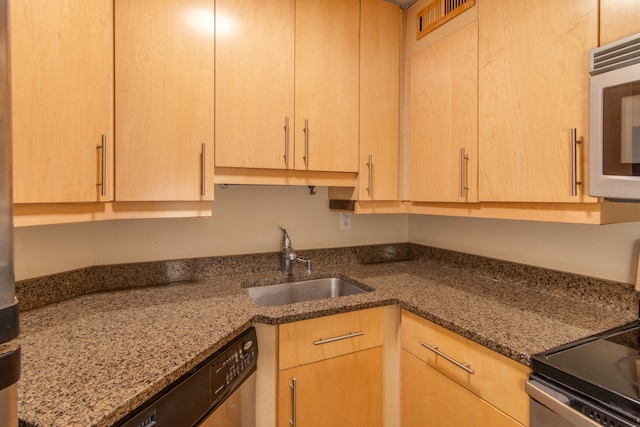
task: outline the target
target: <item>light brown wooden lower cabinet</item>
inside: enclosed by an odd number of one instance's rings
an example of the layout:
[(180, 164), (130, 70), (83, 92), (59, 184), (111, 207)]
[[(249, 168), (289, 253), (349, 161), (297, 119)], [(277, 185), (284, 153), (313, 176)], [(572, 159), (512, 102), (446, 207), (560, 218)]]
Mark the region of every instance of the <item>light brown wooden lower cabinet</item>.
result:
[[(369, 349), (355, 352), (283, 370), (279, 372), (278, 427), (300, 426), (311, 427), (345, 426), (354, 427), (382, 427), (383, 411), (383, 347), (379, 346)], [(293, 391), (291, 385), (294, 378), (296, 383), (296, 424), (291, 424), (293, 413)]]
[(402, 353), (402, 427), (428, 427), (445, 426), (468, 427), (522, 427), (522, 425), (430, 366), (403, 348)]

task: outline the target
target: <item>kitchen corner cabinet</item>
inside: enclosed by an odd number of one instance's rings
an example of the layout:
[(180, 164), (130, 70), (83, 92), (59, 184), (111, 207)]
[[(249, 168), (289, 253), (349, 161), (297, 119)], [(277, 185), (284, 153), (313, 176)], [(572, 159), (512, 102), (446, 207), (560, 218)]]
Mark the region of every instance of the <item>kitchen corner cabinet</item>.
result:
[(379, 0), (361, 0), (360, 51), (360, 115), (359, 126), (360, 154), (357, 199), (361, 201), (380, 200), (399, 200), (399, 130), (401, 29), (402, 11), (395, 5)]
[(10, 13), (12, 93), (13, 163), (13, 203), (52, 203), (108, 201), (112, 198), (113, 130), (113, 2), (109, 0), (32, 0), (12, 2)]
[[(529, 368), (409, 312), (403, 310), (401, 319), (402, 331), (402, 427), (453, 425), (475, 427), (516, 427), (529, 425), (529, 399), (524, 387), (529, 375)], [(463, 366), (456, 365), (435, 352), (442, 352)]]
[(165, 2), (150, 0), (115, 1), (115, 78), (116, 156), (115, 201), (204, 201), (213, 199), (214, 109), (214, 35), (215, 0), (185, 0)]
[(640, 3), (636, 0), (599, 0), (600, 10), (600, 46), (604, 45), (635, 34), (640, 32)]
[(293, 132), (294, 108), (294, 0), (263, 1), (259, 0), (216, 0), (216, 127), (215, 162), (217, 167), (261, 168), (272, 169), (293, 169), (294, 163)]
[[(544, 1), (516, 1), (484, 0), (478, 3), (479, 42), (479, 201), (502, 202), (597, 202), (587, 195), (588, 91), (588, 52), (597, 45), (598, 0)], [(572, 152), (571, 131), (577, 128), (577, 137), (585, 142), (577, 147), (577, 180), (583, 183), (577, 187), (577, 196), (572, 196)]]
[(422, 202), (478, 202), (477, 170), (478, 158), (478, 45), (478, 21), (473, 21), (427, 47), (412, 57), (410, 61), (410, 79), (411, 91), (410, 98), (411, 168), (411, 200)]
[(293, 132), (295, 143), (295, 169), (307, 171), (357, 172), (358, 168), (359, 110), (360, 0), (326, 0), (308, 1), (298, 0), (295, 7), (295, 116)]
[(294, 425), (317, 427), (344, 425), (356, 427), (383, 427), (383, 308), (375, 308), (279, 325), (279, 365), (277, 426), (284, 427)]

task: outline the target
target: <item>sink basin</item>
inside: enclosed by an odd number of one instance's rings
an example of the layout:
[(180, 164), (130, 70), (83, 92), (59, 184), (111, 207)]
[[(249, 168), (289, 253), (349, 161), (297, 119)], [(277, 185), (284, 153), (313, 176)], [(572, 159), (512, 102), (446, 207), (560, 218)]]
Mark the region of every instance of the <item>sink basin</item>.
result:
[(340, 278), (331, 277), (272, 285), (252, 287), (247, 289), (248, 294), (259, 306), (274, 306), (290, 304), (300, 302), (317, 300), (364, 293), (370, 292)]

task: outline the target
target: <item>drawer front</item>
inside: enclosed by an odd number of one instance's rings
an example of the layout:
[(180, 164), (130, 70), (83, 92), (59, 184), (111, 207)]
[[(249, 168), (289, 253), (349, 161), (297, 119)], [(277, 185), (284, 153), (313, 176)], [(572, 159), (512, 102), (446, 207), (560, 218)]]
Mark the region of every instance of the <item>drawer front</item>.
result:
[(382, 345), (383, 341), (383, 333), (384, 307), (380, 307), (372, 309), (362, 310), (279, 325), (279, 369), (284, 369), (353, 352)]
[(410, 312), (403, 311), (401, 324), (402, 336), (402, 347), (426, 363), (523, 424), (529, 425), (529, 400), (524, 388), (529, 374), (528, 367), (424, 319)]

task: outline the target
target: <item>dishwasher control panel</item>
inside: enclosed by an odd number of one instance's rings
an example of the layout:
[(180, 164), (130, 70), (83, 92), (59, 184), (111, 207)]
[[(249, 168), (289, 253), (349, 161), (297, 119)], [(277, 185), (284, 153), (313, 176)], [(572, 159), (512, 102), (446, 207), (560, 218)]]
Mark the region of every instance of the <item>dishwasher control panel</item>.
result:
[(217, 408), (256, 371), (258, 350), (256, 329), (252, 327), (244, 331), (181, 378), (141, 406), (115, 425), (121, 427), (160, 427), (197, 426)]
[(256, 367), (258, 354), (257, 349), (257, 342), (255, 330), (252, 330), (253, 333), (246, 334), (238, 338), (210, 364), (210, 372), (211, 394), (214, 406), (227, 395), (237, 388), (247, 376), (254, 372)]

